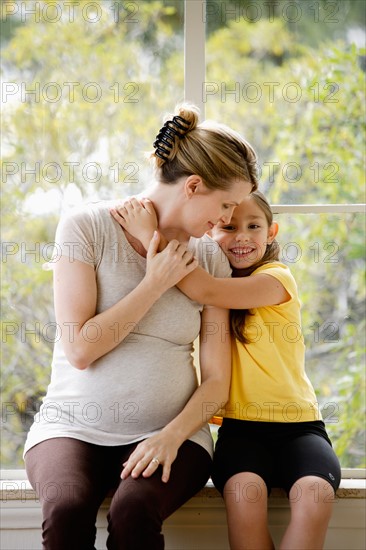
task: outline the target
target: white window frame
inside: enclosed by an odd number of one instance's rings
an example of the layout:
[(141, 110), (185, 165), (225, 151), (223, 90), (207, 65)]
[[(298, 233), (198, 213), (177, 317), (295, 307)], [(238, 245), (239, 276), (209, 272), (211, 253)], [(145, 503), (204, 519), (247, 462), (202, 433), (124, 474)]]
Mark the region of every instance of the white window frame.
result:
[[(202, 92), (204, 83), (206, 79), (206, 65), (205, 52), (206, 30), (205, 19), (204, 15), (206, 12), (206, 0), (184, 0), (185, 4), (184, 39), (185, 43), (184, 54), (184, 66), (185, 70), (184, 91), (185, 100), (194, 102), (200, 109), (202, 119), (205, 119), (205, 105)], [(366, 213), (366, 205), (362, 203), (360, 204), (322, 204), (272, 205), (275, 214), (290, 213), (326, 213), (330, 214), (337, 213)]]

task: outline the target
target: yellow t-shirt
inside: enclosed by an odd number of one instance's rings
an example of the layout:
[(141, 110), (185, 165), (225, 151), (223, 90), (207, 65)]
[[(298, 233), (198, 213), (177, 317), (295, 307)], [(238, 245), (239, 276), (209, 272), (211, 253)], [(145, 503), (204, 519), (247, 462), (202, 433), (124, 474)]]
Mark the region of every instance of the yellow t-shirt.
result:
[(288, 302), (277, 305), (252, 309), (245, 319), (245, 334), (250, 343), (243, 344), (233, 338), (232, 349), (232, 376), (229, 400), (223, 413), (224, 417), (237, 419), (272, 422), (297, 422), (319, 420), (321, 418), (314, 390), (305, 372), (305, 347), (301, 327), (300, 304), (295, 280), (287, 266), (279, 262), (262, 265), (250, 275), (263, 273), (274, 277), (281, 282), (291, 297)]

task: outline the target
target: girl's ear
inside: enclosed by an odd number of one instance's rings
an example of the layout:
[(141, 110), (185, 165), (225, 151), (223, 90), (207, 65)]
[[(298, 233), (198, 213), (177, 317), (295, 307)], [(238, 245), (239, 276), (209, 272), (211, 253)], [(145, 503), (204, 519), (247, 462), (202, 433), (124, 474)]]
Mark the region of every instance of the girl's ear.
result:
[(269, 227), (267, 239), (267, 244), (271, 244), (276, 237), (278, 233), (279, 227), (277, 222), (272, 222), (271, 226)]

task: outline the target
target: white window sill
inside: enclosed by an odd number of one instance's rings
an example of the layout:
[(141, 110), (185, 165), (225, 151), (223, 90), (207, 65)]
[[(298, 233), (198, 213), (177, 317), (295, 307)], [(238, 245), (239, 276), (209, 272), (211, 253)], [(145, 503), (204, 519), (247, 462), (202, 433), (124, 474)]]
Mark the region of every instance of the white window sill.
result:
[[(3, 503), (9, 500), (37, 500), (36, 495), (27, 478), (25, 470), (21, 469), (15, 470), (0, 470), (0, 498)], [(345, 498), (352, 499), (366, 499), (366, 469), (342, 469), (342, 480), (339, 488), (337, 492), (337, 498), (341, 499)], [(210, 480), (206, 485), (194, 498), (217, 498), (221, 499), (221, 496)], [(280, 489), (274, 489), (271, 494), (271, 499), (285, 498), (285, 493)]]
[[(229, 550), (225, 506), (222, 498), (210, 481), (195, 497), (191, 499), (164, 522), (165, 550)], [(0, 533), (1, 547), (7, 550), (38, 550), (41, 546), (41, 530), (42, 516), (40, 504), (26, 477), (25, 470), (4, 470), (0, 472), (1, 514), (1, 524)], [(338, 491), (323, 550), (366, 550), (366, 487), (365, 470), (343, 470), (341, 486)], [(288, 524), (290, 516), (289, 503), (284, 493), (279, 489), (273, 491), (269, 500), (268, 521), (270, 532), (277, 547)], [(97, 532), (96, 549), (105, 550), (107, 534), (107, 516), (110, 498), (106, 498), (99, 511), (97, 519)]]

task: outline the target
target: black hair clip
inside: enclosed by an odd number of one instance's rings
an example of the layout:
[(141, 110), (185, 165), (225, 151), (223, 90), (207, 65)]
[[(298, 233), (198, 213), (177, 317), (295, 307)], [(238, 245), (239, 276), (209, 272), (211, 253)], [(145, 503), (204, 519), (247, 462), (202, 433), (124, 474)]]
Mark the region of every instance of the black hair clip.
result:
[(180, 139), (184, 137), (185, 133), (189, 127), (190, 123), (183, 118), (177, 115), (173, 117), (173, 119), (166, 122), (157, 135), (153, 146), (155, 149), (155, 155), (164, 160), (167, 160), (174, 145), (174, 139), (177, 135)]

